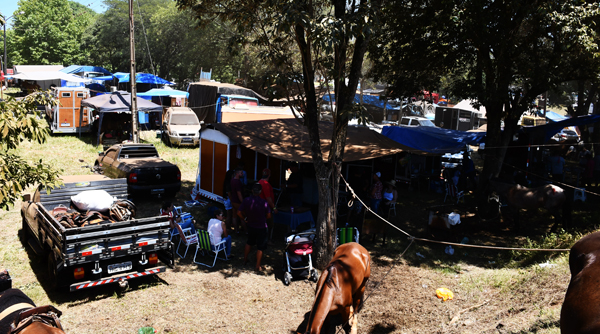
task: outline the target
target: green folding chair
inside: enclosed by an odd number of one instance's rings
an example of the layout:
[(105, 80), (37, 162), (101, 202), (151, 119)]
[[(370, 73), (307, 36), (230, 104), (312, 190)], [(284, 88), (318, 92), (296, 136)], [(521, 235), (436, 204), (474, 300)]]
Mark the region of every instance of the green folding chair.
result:
[(342, 227), (344, 228), (339, 228), (337, 229), (336, 238), (336, 245), (339, 246), (339, 245), (351, 242), (359, 242), (359, 232), (357, 228), (355, 227)]
[[(203, 265), (211, 268), (215, 265), (217, 258), (227, 261), (228, 259), (226, 252), (226, 241), (224, 240), (215, 245), (212, 245), (211, 240), (211, 232), (204, 230), (197, 230), (198, 242), (196, 246), (196, 251), (193, 259), (194, 263)], [(213, 264), (211, 265), (197, 261), (196, 259), (199, 251), (201, 251), (202, 255), (205, 251), (208, 254), (215, 253)], [(225, 258), (218, 257), (219, 251), (223, 251)]]

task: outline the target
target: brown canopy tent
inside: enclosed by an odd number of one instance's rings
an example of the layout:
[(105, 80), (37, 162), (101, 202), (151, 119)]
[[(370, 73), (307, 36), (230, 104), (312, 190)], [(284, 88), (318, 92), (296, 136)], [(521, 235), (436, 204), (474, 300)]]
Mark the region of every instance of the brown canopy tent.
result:
[[(222, 201), (222, 188), (226, 171), (234, 167), (240, 162), (244, 163), (248, 178), (259, 178), (262, 168), (271, 168), (271, 183), (274, 187), (278, 187), (285, 171), (284, 161), (293, 161), (311, 163), (312, 159), (307, 129), (295, 119), (278, 119), (276, 120), (237, 122), (212, 124), (212, 128), (201, 129), (200, 155), (196, 185), (193, 191), (193, 197), (202, 196), (218, 201)], [(346, 145), (343, 161), (348, 162), (372, 159), (396, 154), (403, 151), (406, 147), (368, 128), (349, 126)], [(321, 143), (325, 160), (327, 158), (331, 143), (331, 137), (333, 124), (329, 122), (319, 122)]]

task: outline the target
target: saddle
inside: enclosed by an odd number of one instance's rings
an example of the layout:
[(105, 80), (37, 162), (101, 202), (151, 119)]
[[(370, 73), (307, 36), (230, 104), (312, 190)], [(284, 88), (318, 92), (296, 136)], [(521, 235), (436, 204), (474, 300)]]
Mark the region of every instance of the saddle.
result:
[(81, 227), (89, 225), (95, 225), (107, 223), (111, 223), (123, 221), (135, 218), (136, 212), (137, 210), (134, 204), (128, 200), (117, 200), (110, 208), (107, 215), (97, 211), (88, 211), (84, 213), (68, 208), (63, 205), (59, 205), (52, 210), (51, 214), (63, 227), (67, 228)]
[(20, 312), (11, 325), (11, 328), (9, 334), (17, 334), (19, 333), (34, 322), (40, 322), (49, 326), (57, 328), (63, 330), (62, 326), (60, 322), (59, 318), (63, 313), (51, 305), (45, 305), (47, 306), (34, 307)]

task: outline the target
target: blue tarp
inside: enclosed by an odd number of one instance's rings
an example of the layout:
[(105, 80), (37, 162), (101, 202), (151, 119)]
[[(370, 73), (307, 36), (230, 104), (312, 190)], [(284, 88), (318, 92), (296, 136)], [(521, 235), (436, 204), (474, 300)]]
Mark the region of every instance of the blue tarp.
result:
[(96, 66), (89, 66), (75, 65), (71, 65), (69, 66), (64, 68), (60, 70), (62, 72), (72, 74), (72, 73), (93, 72), (103, 73), (108, 74), (112, 74), (109, 71), (102, 67)]
[[(384, 107), (384, 100), (380, 100), (379, 96), (363, 95), (363, 103), (366, 104), (373, 105), (383, 109)], [(329, 102), (331, 97), (334, 103), (335, 101), (335, 94), (326, 94), (323, 96), (323, 100)], [(360, 94), (355, 94), (354, 101), (357, 104), (361, 103), (360, 102)], [(385, 107), (388, 109), (395, 109), (399, 110), (400, 108), (399, 106), (394, 108), (392, 108), (389, 104)]]
[(93, 80), (105, 81), (109, 80), (113, 80), (115, 77), (112, 75), (108, 75), (110, 76), (106, 76), (94, 77)]
[[(136, 73), (136, 83), (142, 83), (162, 85), (173, 85), (176, 84), (171, 82), (149, 73)], [(113, 75), (119, 79), (119, 83), (124, 83), (130, 81), (130, 74), (128, 73), (118, 72)]]
[(188, 97), (189, 93), (185, 91), (176, 90), (172, 89), (162, 89), (154, 88), (146, 92), (136, 94), (138, 95), (136, 96), (146, 97), (150, 97), (154, 96), (161, 97)]
[(417, 151), (423, 151), (429, 153), (441, 155), (447, 153), (456, 153), (464, 150), (466, 145), (478, 145), (484, 142), (486, 134), (485, 132), (468, 132), (446, 129), (435, 127), (412, 127), (390, 126), (383, 126), (382, 135), (383, 135), (403, 145), (411, 148)]
[(571, 126), (576, 126), (594, 123), (600, 122), (600, 115), (589, 115), (583, 116), (569, 118), (561, 121), (550, 123), (544, 125), (532, 127), (523, 127), (522, 130), (527, 133), (543, 132), (545, 137), (545, 142), (549, 141), (551, 137), (562, 130), (563, 128)]
[(554, 122), (557, 122), (565, 120), (569, 118), (569, 117), (561, 115), (551, 111), (546, 111), (546, 118)]

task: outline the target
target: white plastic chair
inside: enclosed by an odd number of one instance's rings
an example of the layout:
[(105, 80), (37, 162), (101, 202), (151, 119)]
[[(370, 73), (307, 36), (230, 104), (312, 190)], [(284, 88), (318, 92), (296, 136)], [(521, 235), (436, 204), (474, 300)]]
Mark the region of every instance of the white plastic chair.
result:
[[(198, 236), (193, 230), (191, 227), (187, 228), (182, 228), (181, 225), (177, 224), (176, 223), (176, 227), (179, 232), (180, 238), (180, 240), (177, 247), (176, 252), (181, 258), (185, 258), (187, 254), (188, 250), (191, 245), (198, 244)], [(186, 247), (186, 249), (184, 255), (182, 255), (178, 252), (182, 242), (183, 242)]]
[(396, 203), (394, 202), (395, 203), (391, 203), (388, 211), (388, 218), (390, 215), (391, 217), (392, 211), (394, 216), (398, 215), (396, 213)]
[[(194, 263), (206, 266), (211, 268), (215, 265), (217, 258), (227, 261), (228, 259), (226, 252), (226, 240), (222, 239), (218, 244), (214, 245), (211, 243), (212, 237), (212, 233), (208, 231), (204, 230), (198, 230), (197, 235), (198, 241), (196, 245), (196, 250), (193, 261)], [(209, 254), (214, 252), (215, 256), (212, 265), (207, 264), (196, 260), (199, 251), (200, 249), (203, 254), (205, 250)], [(218, 257), (219, 251), (223, 251), (225, 258)]]

